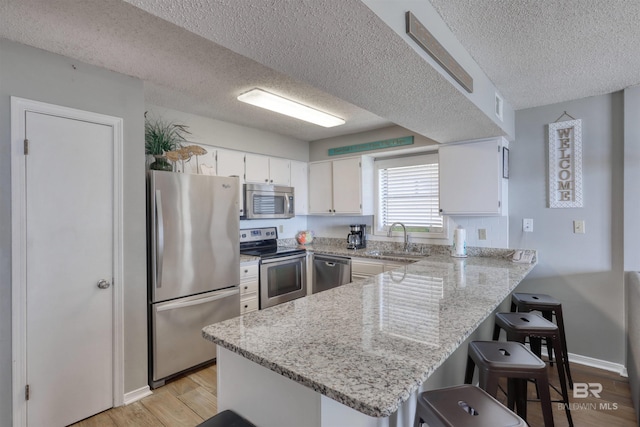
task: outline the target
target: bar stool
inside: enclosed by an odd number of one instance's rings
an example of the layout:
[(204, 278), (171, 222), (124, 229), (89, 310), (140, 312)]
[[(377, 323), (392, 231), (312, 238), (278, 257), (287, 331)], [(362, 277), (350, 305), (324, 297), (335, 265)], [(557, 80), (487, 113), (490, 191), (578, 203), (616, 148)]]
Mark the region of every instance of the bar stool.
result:
[(461, 385), (447, 388), (423, 392), (418, 397), (414, 427), (420, 427), (421, 423), (425, 423), (430, 427), (526, 427), (527, 425), (521, 418), (509, 410), (483, 390), (471, 385)]
[[(560, 344), (560, 337), (559, 330), (557, 325), (533, 313), (525, 313), (513, 312), (511, 313), (497, 313), (495, 316), (495, 323), (493, 339), (497, 341), (500, 333), (500, 329), (505, 329), (508, 341), (515, 341), (524, 344), (527, 338), (538, 338), (537, 342), (543, 338), (551, 340), (554, 351), (556, 355), (557, 361), (556, 365), (561, 388), (562, 400), (558, 401), (563, 403), (570, 427), (574, 427), (569, 406), (569, 401), (564, 366), (565, 355)], [(532, 344), (536, 340), (531, 340)]]
[[(555, 315), (560, 334), (560, 339), (564, 355), (568, 355), (565, 331), (563, 319), (562, 304), (554, 298), (545, 294), (515, 293), (512, 296), (511, 312), (522, 312), (539, 311), (546, 320), (552, 321), (553, 316)], [(568, 357), (564, 357), (565, 370), (569, 383), (570, 388), (573, 389), (573, 384)], [(553, 354), (551, 341), (547, 340), (547, 347), (549, 358), (549, 362), (553, 367)]]
[(507, 396), (509, 409), (513, 410), (515, 405), (519, 416), (526, 420), (527, 390), (527, 380), (535, 380), (540, 399), (545, 427), (550, 427), (554, 425), (546, 364), (522, 344), (517, 342), (479, 341), (471, 341), (468, 347), (468, 357), (465, 375), (465, 384), (471, 384), (475, 367), (478, 367), (479, 375), (479, 386), (493, 397), (497, 397), (499, 379), (505, 377), (508, 382), (508, 389)]
[(225, 410), (204, 421), (196, 427), (257, 427), (247, 420), (236, 413), (230, 410)]

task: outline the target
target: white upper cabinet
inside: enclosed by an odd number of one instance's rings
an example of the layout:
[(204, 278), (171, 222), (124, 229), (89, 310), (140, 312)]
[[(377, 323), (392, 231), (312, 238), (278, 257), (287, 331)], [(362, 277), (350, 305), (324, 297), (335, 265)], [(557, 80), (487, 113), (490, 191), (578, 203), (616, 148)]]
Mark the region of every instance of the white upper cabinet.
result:
[(504, 148), (508, 148), (508, 143), (503, 137), (441, 145), (438, 150), (439, 162), (440, 212), (444, 215), (497, 216), (508, 215), (508, 179), (503, 178), (503, 164)]
[(279, 158), (275, 158), (252, 154), (246, 154), (246, 162), (245, 166), (246, 178), (246, 182), (279, 185), (286, 186), (290, 186), (290, 160)]
[(305, 162), (295, 161), (291, 161), (291, 175), (290, 173), (291, 186), (294, 187), (295, 201), (295, 215), (304, 215), (308, 214), (308, 164)]
[(189, 159), (185, 161), (177, 161), (175, 165), (175, 171), (191, 174), (195, 174), (216, 175), (216, 156), (217, 148), (208, 145), (202, 144), (185, 143), (185, 145), (195, 145), (207, 150), (206, 154), (197, 156), (194, 155)]
[(309, 163), (309, 214), (333, 214), (332, 161), (323, 162)]
[(309, 214), (342, 214), (369, 215), (373, 214), (373, 159), (367, 156), (348, 158), (327, 161), (309, 163)]

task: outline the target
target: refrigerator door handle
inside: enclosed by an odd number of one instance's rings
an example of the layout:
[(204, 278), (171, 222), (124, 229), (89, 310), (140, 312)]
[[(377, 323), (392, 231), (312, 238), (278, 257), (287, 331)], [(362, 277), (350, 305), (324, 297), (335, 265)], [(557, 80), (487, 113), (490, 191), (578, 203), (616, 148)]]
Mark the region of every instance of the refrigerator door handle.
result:
[(156, 221), (156, 237), (157, 241), (156, 262), (156, 288), (161, 288), (162, 284), (162, 273), (164, 249), (164, 228), (162, 206), (161, 190), (156, 190), (155, 193), (156, 199), (155, 203)]
[(239, 288), (234, 288), (234, 289), (218, 293), (215, 295), (208, 297), (181, 302), (179, 301), (168, 303), (163, 304), (157, 306), (157, 312), (160, 312), (174, 309), (187, 307), (202, 304), (221, 299), (226, 298), (235, 294), (239, 293)]

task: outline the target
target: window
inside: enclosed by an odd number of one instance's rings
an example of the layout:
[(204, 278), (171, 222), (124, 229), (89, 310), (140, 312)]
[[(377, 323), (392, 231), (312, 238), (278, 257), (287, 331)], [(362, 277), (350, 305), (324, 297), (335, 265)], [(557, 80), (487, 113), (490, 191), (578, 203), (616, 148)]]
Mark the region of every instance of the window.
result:
[[(418, 233), (424, 237), (441, 237), (445, 231), (445, 222), (439, 211), (439, 196), (438, 159), (437, 154), (431, 154), (418, 156), (390, 159), (381, 159), (376, 161), (377, 179), (377, 231), (381, 234), (386, 233), (391, 225), (395, 222), (401, 222), (407, 227), (407, 231)], [(401, 226), (396, 229), (401, 231)]]

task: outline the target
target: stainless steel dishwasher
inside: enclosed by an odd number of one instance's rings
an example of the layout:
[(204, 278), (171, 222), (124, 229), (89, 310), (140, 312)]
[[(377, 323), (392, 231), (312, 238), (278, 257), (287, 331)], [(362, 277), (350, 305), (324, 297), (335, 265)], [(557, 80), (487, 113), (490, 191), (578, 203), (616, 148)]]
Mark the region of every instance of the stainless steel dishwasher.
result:
[(326, 255), (314, 254), (313, 259), (313, 276), (312, 293), (316, 293), (346, 284), (351, 282), (351, 259), (347, 257), (342, 257), (330, 255)]

